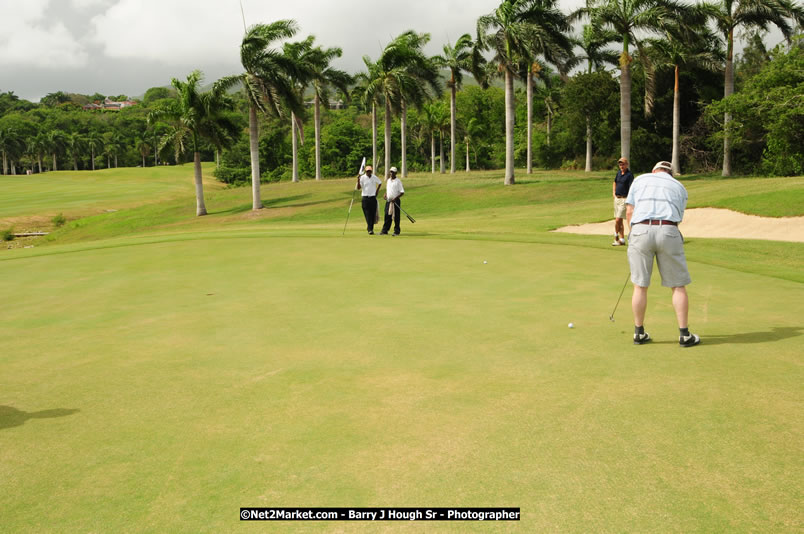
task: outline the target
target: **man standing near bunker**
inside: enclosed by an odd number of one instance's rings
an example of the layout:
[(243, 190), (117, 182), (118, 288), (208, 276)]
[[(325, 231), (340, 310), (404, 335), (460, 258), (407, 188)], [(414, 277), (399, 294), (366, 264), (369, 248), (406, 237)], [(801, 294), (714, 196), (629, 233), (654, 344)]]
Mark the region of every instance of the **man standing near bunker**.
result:
[(651, 342), (651, 337), (644, 329), (644, 320), (647, 307), (647, 295), (655, 257), (660, 273), (663, 286), (671, 288), (672, 300), (680, 333), (679, 342), (680, 347), (691, 347), (700, 344), (700, 337), (688, 331), (688, 311), (689, 305), (686, 287), (691, 282), (685, 258), (683, 238), (677, 226), (682, 221), (687, 202), (687, 191), (681, 183), (672, 177), (671, 164), (665, 160), (654, 164), (652, 173), (641, 175), (634, 180), (626, 201), (627, 220), (631, 228), (629, 237), (628, 256), (634, 290), (632, 298), (632, 309), (635, 323), (634, 344), (639, 345)]
[(613, 185), (614, 214), (615, 220), (615, 236), (612, 246), (618, 246), (625, 245), (625, 235), (624, 220), (626, 216), (626, 199), (629, 193), (634, 177), (629, 168), (629, 164), (627, 159), (623, 157), (618, 160), (618, 171), (615, 177)]

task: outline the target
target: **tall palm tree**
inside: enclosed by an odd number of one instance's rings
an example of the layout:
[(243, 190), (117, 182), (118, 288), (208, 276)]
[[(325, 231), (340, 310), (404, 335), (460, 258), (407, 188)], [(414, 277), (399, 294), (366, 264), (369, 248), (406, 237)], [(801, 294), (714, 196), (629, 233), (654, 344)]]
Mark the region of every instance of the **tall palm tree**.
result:
[[(630, 160), (631, 136), (631, 90), (632, 86), (631, 65), (633, 58), (630, 54), (632, 44), (642, 52), (642, 42), (640, 38), (645, 34), (655, 34), (660, 31), (662, 25), (685, 15), (687, 7), (673, 0), (589, 0), (587, 6), (576, 11), (570, 18), (590, 17), (593, 26), (618, 34), (622, 42), (622, 52), (619, 58), (620, 72), (620, 104), (621, 156)], [(652, 71), (650, 65), (645, 65), (646, 77), (646, 87), (652, 84)], [(652, 103), (649, 89), (646, 94), (645, 109), (649, 113)], [(647, 54), (641, 53), (640, 57), (644, 60), (648, 59)]]
[[(293, 87), (299, 102), (303, 101), (305, 91), (313, 76), (314, 64), (317, 59), (317, 50), (312, 46), (315, 38), (311, 35), (301, 42), (285, 43), (283, 47), (283, 54), (287, 62), (294, 67), (290, 77)], [(298, 142), (304, 143), (303, 120), (303, 107), (296, 110), (291, 110), (292, 163), (292, 182), (299, 182), (298, 163)]]
[[(443, 45), (443, 55), (436, 57), (437, 64), (441, 67), (446, 67), (451, 72), (446, 84), (450, 91), (450, 173), (454, 175), (455, 171), (456, 109), (456, 93), (461, 87), (463, 79), (463, 71), (477, 73), (482, 72), (484, 59), (469, 34), (461, 35), (454, 45), (447, 44)], [(475, 77), (481, 79), (480, 74)]]
[(674, 21), (666, 26), (663, 39), (647, 39), (647, 51), (652, 56), (654, 65), (668, 67), (674, 69), (673, 132), (671, 165), (674, 175), (680, 174), (680, 126), (681, 116), (679, 74), (681, 68), (699, 67), (713, 72), (718, 70), (725, 57), (720, 46), (720, 40), (708, 30), (703, 20), (690, 19)]
[[(589, 23), (583, 27), (581, 39), (575, 39), (575, 44), (582, 49), (583, 54), (576, 55), (569, 61), (567, 66), (571, 69), (585, 61), (587, 62), (587, 74), (591, 74), (595, 70), (602, 70), (607, 65), (618, 66), (618, 54), (612, 50), (606, 48), (609, 43), (621, 41), (620, 35), (611, 30), (604, 30)], [(591, 118), (587, 114), (586, 121), (586, 151), (585, 172), (592, 172), (592, 129)]]
[(311, 63), (311, 81), (314, 93), (315, 154), (316, 180), (321, 180), (321, 114), (320, 107), (322, 103), (329, 108), (329, 90), (333, 87), (339, 90), (348, 97), (349, 86), (353, 81), (352, 77), (345, 72), (331, 67), (332, 60), (342, 56), (342, 49), (337, 47), (323, 49), (316, 46)]
[[(791, 22), (800, 26), (804, 23), (804, 7), (799, 3), (789, 0), (720, 0), (716, 2), (704, 3), (702, 7), (715, 22), (726, 43), (726, 53), (724, 83), (724, 98), (728, 98), (734, 91), (734, 72), (733, 59), (735, 30), (740, 27), (760, 28), (766, 30), (772, 25), (776, 26), (787, 40), (791, 39), (795, 29)], [(732, 172), (731, 151), (731, 138), (729, 132), (729, 124), (731, 120), (731, 113), (727, 112), (724, 115), (724, 148), (722, 176), (730, 176)]]
[(374, 62), (367, 56), (363, 56), (363, 61), (366, 67), (366, 71), (361, 72), (356, 76), (357, 86), (353, 91), (354, 95), (359, 98), (360, 102), (367, 111), (370, 109), (372, 124), (372, 155), (371, 164), (376, 170), (377, 162), (377, 109), (382, 103), (382, 95), (379, 91), (377, 85), (373, 85), (373, 81), (379, 78), (378, 69), (378, 64)]
[(223, 87), (228, 87), (238, 82), (242, 84), (249, 106), (249, 131), (252, 184), (252, 210), (262, 209), (262, 203), (260, 194), (259, 135), (258, 112), (265, 114), (269, 112), (281, 117), (285, 106), (298, 111), (301, 107), (300, 100), (294, 91), (288, 76), (295, 68), (293, 64), (287, 60), (279, 50), (272, 48), (274, 42), (280, 39), (289, 38), (297, 33), (298, 25), (294, 20), (280, 20), (270, 24), (257, 24), (247, 30), (240, 47), (241, 63), (245, 70), (243, 74), (219, 80)]
[(423, 53), (422, 48), (429, 38), (429, 34), (418, 34), (412, 31), (407, 31), (393, 39), (384, 49), (376, 64), (376, 69), (370, 72), (371, 80), (367, 83), (365, 91), (374, 98), (382, 98), (385, 109), (385, 135), (384, 144), (385, 160), (384, 169), (386, 178), (391, 164), (391, 123), (392, 111), (399, 111), (402, 122), (402, 176), (406, 170), (405, 138), (406, 122), (406, 103), (421, 104), (428, 98), (428, 87), (436, 94), (440, 94), (440, 86), (438, 82), (438, 68)]
[(218, 134), (211, 133), (219, 129), (224, 129), (234, 137), (238, 131), (237, 124), (224, 112), (233, 108), (233, 102), (226, 96), (226, 83), (214, 83), (210, 91), (202, 93), (199, 89), (202, 78), (201, 72), (197, 70), (190, 74), (185, 83), (175, 78), (171, 82), (176, 91), (175, 99), (164, 107), (155, 110), (150, 113), (148, 118), (149, 124), (162, 118), (172, 122), (176, 130), (186, 129), (194, 156), (194, 172), (197, 206), (196, 215), (201, 216), (207, 213), (204, 201), (200, 153), (201, 141)]
[(28, 139), (27, 150), (30, 155), (35, 159), (38, 165), (38, 171), (41, 175), (42, 171), (42, 154), (47, 151), (47, 136), (43, 132), (39, 132)]
[(514, 170), (514, 120), (515, 112), (514, 79), (522, 64), (527, 63), (528, 58), (535, 56), (535, 44), (539, 38), (539, 28), (531, 22), (536, 13), (542, 12), (542, 5), (536, 0), (503, 0), (494, 12), (480, 17), (477, 22), (477, 40), (480, 47), (485, 50), (491, 50), (493, 54), (492, 60), (504, 77), (506, 116), (505, 120), (506, 142), (506, 165), (504, 183), (511, 186), (515, 183)]

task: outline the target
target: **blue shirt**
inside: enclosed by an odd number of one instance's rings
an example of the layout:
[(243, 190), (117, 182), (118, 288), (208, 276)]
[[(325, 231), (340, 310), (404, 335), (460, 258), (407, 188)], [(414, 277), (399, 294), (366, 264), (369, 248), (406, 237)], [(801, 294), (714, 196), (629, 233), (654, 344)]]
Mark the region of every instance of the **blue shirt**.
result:
[(614, 181), (616, 185), (615, 186), (615, 196), (621, 197), (625, 197), (629, 194), (630, 188), (633, 182), (634, 177), (630, 169), (627, 169), (624, 174), (622, 171), (618, 170), (617, 174)]
[(636, 177), (627, 196), (626, 204), (634, 206), (631, 221), (631, 225), (650, 219), (672, 221), (678, 223), (682, 221), (687, 202), (687, 191), (681, 183), (665, 172), (643, 174)]

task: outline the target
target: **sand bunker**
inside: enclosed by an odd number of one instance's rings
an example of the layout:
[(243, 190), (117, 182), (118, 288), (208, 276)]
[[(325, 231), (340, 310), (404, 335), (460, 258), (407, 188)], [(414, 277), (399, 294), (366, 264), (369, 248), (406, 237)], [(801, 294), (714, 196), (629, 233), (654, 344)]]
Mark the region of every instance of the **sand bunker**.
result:
[[(686, 209), (683, 222), (679, 226), (685, 237), (758, 239), (781, 241), (804, 242), (804, 217), (794, 217), (772, 218), (744, 214), (725, 209), (707, 208)], [(607, 222), (568, 226), (554, 230), (560, 232), (595, 235), (614, 235), (614, 221)]]

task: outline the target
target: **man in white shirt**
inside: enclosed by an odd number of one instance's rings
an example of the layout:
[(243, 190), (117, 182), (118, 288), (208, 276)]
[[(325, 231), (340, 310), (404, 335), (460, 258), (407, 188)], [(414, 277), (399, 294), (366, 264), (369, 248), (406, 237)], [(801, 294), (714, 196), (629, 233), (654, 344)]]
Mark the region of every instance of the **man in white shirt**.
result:
[(392, 166), (389, 170), (389, 177), (386, 183), (386, 191), (384, 197), (386, 201), (384, 223), (381, 233), (381, 235), (387, 235), (393, 219), (394, 225), (394, 236), (400, 235), (401, 205), (401, 198), (404, 194), (404, 189), (401, 181), (397, 176), (397, 168)]
[(382, 184), (381, 180), (373, 174), (373, 168), (370, 166), (365, 166), (365, 174), (358, 176), (357, 187), (362, 193), (362, 208), (367, 224), (367, 230), (369, 235), (374, 235), (373, 227), (377, 218), (378, 202), (376, 196)]
[(680, 332), (679, 343), (681, 347), (691, 347), (700, 344), (700, 337), (688, 331), (688, 299), (686, 287), (691, 281), (686, 262), (682, 236), (677, 225), (682, 221), (687, 202), (687, 191), (681, 183), (672, 177), (671, 164), (665, 160), (654, 164), (653, 173), (639, 175), (633, 182), (626, 200), (626, 216), (631, 229), (628, 248), (628, 256), (634, 290), (632, 298), (632, 309), (635, 323), (634, 344), (639, 345), (652, 341), (649, 335), (644, 329), (644, 321), (647, 305), (647, 294), (655, 257), (660, 272), (663, 286), (671, 288), (673, 304)]

